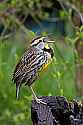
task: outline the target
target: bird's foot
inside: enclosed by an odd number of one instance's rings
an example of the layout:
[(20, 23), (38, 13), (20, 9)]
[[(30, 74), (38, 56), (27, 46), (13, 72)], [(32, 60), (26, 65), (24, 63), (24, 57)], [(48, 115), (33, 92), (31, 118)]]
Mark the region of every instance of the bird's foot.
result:
[(41, 103), (45, 105), (47, 105), (47, 103), (42, 101), (42, 99), (36, 98), (36, 102), (40, 104)]
[(41, 103), (45, 105), (48, 103), (41, 101), (43, 100), (38, 98), (33, 90), (33, 89), (30, 85), (30, 88), (33, 94), (33, 96), (37, 103)]

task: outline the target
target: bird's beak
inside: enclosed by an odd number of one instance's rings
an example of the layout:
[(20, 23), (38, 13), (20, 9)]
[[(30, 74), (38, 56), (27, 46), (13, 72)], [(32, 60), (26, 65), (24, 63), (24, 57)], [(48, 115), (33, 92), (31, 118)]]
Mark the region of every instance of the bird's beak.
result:
[(50, 40), (46, 43), (55, 43), (55, 41), (52, 41)]

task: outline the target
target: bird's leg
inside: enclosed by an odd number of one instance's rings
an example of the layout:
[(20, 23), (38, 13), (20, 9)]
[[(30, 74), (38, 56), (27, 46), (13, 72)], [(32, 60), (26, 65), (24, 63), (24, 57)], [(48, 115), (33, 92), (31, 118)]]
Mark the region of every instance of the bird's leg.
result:
[(37, 98), (37, 97), (32, 87), (30, 85), (30, 88), (32, 92), (33, 96), (37, 103), (41, 103), (46, 105), (48, 103), (43, 102), (42, 99)]

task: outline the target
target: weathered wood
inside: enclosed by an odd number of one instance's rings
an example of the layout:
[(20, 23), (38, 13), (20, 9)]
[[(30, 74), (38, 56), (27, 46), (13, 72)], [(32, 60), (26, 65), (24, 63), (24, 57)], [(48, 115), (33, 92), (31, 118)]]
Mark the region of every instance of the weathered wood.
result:
[(73, 103), (68, 103), (67, 99), (65, 97), (55, 96), (57, 97), (47, 96), (44, 97), (40, 97), (42, 100), (43, 101), (47, 103), (47, 105), (42, 104), (38, 104), (35, 100), (32, 101), (31, 112), (31, 116), (33, 124), (34, 125), (83, 125), (83, 107), (82, 103), (80, 107), (76, 101), (71, 102)]

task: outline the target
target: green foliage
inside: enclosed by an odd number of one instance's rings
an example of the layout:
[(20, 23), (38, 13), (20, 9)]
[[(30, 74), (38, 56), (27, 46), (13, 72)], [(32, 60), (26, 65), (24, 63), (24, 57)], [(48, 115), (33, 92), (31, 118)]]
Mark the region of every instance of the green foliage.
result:
[[(43, 18), (48, 18), (50, 13), (44, 12), (44, 7), (51, 8), (53, 4), (52, 2), (47, 0), (45, 1), (40, 2), (40, 0), (23, 0), (12, 0), (8, 3), (9, 2), (0, 3), (0, 15), (2, 11), (3, 12), (7, 12), (10, 7), (10, 10), (6, 18), (6, 15), (1, 16), (3, 17), (0, 23), (2, 22), (5, 26), (5, 30), (3, 34), (1, 34), (0, 41), (0, 125), (27, 125), (27, 124), (31, 125), (31, 116), (30, 112), (32, 96), (30, 91), (28, 87), (23, 86), (20, 93), (20, 99), (16, 101), (15, 94), (15, 85), (12, 81), (12, 76), (15, 66), (25, 49), (29, 44), (28, 42), (36, 35), (32, 32), (26, 29), (17, 18), (16, 18), (18, 14), (27, 15), (31, 14), (34, 18), (36, 16), (42, 19)], [(71, 26), (71, 21), (68, 22), (68, 16), (71, 16), (67, 13), (61, 10), (60, 15), (61, 19), (66, 21), (67, 23), (65, 23), (66, 35), (64, 45), (62, 40), (62, 43), (57, 39), (54, 40), (57, 41), (53, 46), (55, 55), (52, 63), (49, 67), (46, 73), (42, 73), (40, 79), (36, 81), (33, 87), (37, 94), (38, 95), (50, 95), (57, 96), (55, 95), (65, 96), (70, 100), (76, 96), (75, 85), (75, 65), (74, 46), (76, 41), (79, 37), (83, 39), (83, 34), (82, 29), (83, 31), (83, 26), (81, 27), (79, 32), (73, 33), (72, 24)], [(13, 35), (11, 35), (8, 39), (4, 40), (4, 35), (7, 28), (12, 29), (14, 29)], [(53, 33), (58, 35), (56, 36), (61, 36), (57, 34), (59, 33)], [(43, 33), (41, 34), (45, 34), (47, 33)]]
[[(31, 124), (30, 115), (30, 103), (31, 103), (30, 101), (32, 98), (30, 94), (28, 92), (28, 90), (25, 91), (28, 98), (26, 99), (21, 98), (21, 99), (17, 101), (15, 97), (15, 85), (12, 81), (12, 77), (14, 69), (16, 64), (23, 52), (25, 47), (25, 41), (24, 43), (22, 37), (20, 33), (15, 33), (18, 34), (14, 36), (4, 42), (0, 41), (0, 102), (1, 100), (0, 107), (0, 124), (5, 125), (9, 124), (11, 125), (26, 124), (26, 125), (28, 124), (26, 123)], [(29, 34), (33, 35), (31, 33), (31, 32)]]

